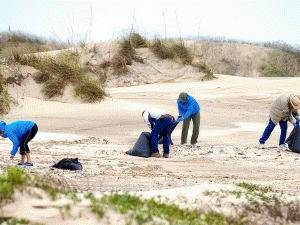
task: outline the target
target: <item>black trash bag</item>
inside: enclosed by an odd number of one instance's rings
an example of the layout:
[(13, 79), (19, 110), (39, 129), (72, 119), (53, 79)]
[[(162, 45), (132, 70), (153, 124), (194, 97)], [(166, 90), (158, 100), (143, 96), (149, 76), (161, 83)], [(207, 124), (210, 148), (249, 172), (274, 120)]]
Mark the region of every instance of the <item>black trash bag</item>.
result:
[[(174, 129), (175, 129), (179, 122), (175, 121), (173, 126), (171, 130), (169, 135), (170, 141), (170, 145), (173, 145), (173, 143), (171, 139), (171, 135)], [(163, 136), (160, 136), (159, 139), (158, 144), (163, 144)]]
[(147, 132), (142, 132), (138, 139), (133, 148), (127, 151), (126, 154), (132, 155), (135, 156), (146, 157), (150, 157), (152, 152), (151, 149), (150, 143), (151, 139), (151, 133)]
[(75, 170), (82, 170), (82, 165), (78, 160), (78, 158), (65, 158), (61, 160), (57, 163), (51, 166), (52, 167), (60, 169)]
[(297, 124), (295, 128), (294, 126), (294, 128), (287, 139), (286, 142), (287, 143), (290, 150), (297, 153), (300, 153), (300, 130), (299, 123), (297, 120)]

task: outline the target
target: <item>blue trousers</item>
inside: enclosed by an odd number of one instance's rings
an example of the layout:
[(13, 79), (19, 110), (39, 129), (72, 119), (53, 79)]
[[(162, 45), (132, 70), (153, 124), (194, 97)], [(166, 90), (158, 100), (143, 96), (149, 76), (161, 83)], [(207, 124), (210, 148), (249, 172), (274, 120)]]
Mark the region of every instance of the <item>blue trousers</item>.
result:
[[(259, 141), (262, 145), (263, 144), (267, 141), (270, 136), (276, 125), (272, 122), (271, 117), (269, 120), (269, 123), (266, 128), (262, 136)], [(285, 142), (287, 131), (287, 121), (280, 121), (279, 124), (281, 129), (281, 133), (279, 143), (279, 145), (284, 144)]]
[(163, 137), (163, 148), (164, 154), (169, 154), (170, 137), (169, 136), (171, 130), (174, 124), (175, 123), (171, 120), (172, 119), (168, 117), (164, 120), (157, 120), (153, 129), (151, 133), (151, 148), (153, 153), (155, 153), (159, 152), (158, 147), (158, 137), (161, 136)]

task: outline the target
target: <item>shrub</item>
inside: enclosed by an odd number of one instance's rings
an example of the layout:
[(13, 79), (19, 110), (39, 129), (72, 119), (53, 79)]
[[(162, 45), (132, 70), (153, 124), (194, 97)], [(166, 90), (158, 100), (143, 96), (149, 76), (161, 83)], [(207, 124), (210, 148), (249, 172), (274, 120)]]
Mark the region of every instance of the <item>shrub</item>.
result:
[(152, 51), (153, 51), (156, 56), (162, 59), (173, 59), (175, 56), (175, 54), (172, 48), (164, 41), (157, 37), (153, 40), (153, 41), (150, 47)]
[(91, 103), (100, 101), (107, 95), (104, 89), (103, 85), (102, 85), (95, 81), (87, 78), (86, 78), (82, 80), (83, 81), (76, 84), (75, 90), (76, 96), (79, 96), (85, 102), (87, 102)]
[(300, 76), (300, 64), (298, 56), (299, 55), (293, 54), (279, 50), (270, 50), (268, 53), (268, 60), (264, 63), (259, 66), (260, 71), (262, 75), (262, 76), (269, 77), (293, 77)]
[(6, 88), (5, 84), (5, 80), (0, 70), (0, 115), (4, 115), (4, 114), (8, 113), (8, 112), (10, 108), (10, 102), (9, 95)]
[(173, 50), (175, 53), (181, 60), (183, 64), (191, 64), (193, 60), (193, 57), (189, 49), (185, 46), (183, 42), (179, 43), (178, 45), (178, 43), (174, 43), (173, 46)]
[(133, 47), (138, 48), (143, 47), (147, 47), (147, 43), (146, 39), (141, 36), (140, 34), (136, 33), (131, 33), (129, 39), (130, 37), (131, 45), (132, 43)]
[(193, 65), (199, 69), (199, 72), (201, 72), (205, 73), (204, 78), (203, 76), (202, 81), (205, 80), (211, 80), (216, 78), (213, 73), (212, 69), (204, 62), (199, 62)]
[(20, 169), (17, 167), (7, 167), (4, 172), (0, 177), (0, 189), (1, 193), (0, 194), (0, 198), (1, 202), (5, 199), (12, 199), (16, 188), (18, 188), (26, 184), (27, 184), (29, 176), (23, 171), (25, 170)]
[(65, 82), (59, 78), (53, 78), (49, 80), (48, 80), (45, 84), (42, 90), (42, 93), (49, 99), (53, 98), (54, 97), (63, 95), (65, 86), (66, 86), (66, 82)]
[(117, 75), (126, 74), (124, 73), (128, 72), (128, 69), (126, 65), (127, 65), (126, 59), (120, 54), (116, 54), (112, 59), (112, 60), (111, 64), (114, 72), (113, 73)]

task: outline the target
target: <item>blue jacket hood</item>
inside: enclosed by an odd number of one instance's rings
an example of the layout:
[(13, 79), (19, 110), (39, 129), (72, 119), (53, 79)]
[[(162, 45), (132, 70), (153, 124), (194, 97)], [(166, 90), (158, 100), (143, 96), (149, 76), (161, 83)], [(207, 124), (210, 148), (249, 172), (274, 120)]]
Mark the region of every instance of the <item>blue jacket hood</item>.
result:
[(5, 130), (6, 132), (5, 126), (6, 128), (6, 122), (2, 121), (0, 123), (0, 129), (3, 133), (3, 138), (6, 138), (7, 136)]

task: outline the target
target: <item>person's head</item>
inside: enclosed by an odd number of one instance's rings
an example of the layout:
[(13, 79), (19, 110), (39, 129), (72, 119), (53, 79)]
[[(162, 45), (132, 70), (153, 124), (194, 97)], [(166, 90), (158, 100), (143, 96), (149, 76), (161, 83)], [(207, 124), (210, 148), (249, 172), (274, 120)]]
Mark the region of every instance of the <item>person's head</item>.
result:
[(289, 98), (289, 100), (290, 106), (296, 110), (298, 110), (300, 107), (300, 100), (299, 96), (292, 94), (291, 94)]
[(183, 93), (180, 93), (179, 97), (179, 101), (183, 104), (185, 104), (187, 97), (186, 93), (182, 92)]
[(6, 123), (4, 121), (0, 121), (0, 136), (3, 137), (3, 132), (5, 132)]

